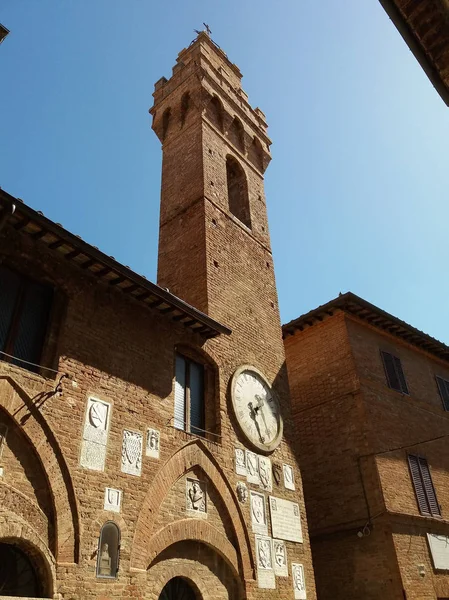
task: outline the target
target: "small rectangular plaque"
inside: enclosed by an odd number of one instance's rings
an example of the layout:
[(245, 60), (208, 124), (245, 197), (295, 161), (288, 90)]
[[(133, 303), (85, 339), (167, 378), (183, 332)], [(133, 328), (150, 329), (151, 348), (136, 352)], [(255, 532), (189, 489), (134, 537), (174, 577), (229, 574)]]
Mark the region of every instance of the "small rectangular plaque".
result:
[(123, 433), (122, 454), (121, 465), (121, 471), (128, 474), (137, 476), (141, 476), (143, 436), (142, 433), (128, 430), (124, 430)]
[(254, 533), (263, 534), (267, 535), (268, 531), (266, 510), (265, 499), (265, 495), (252, 491), (250, 493), (250, 505), (251, 515), (252, 529)]
[(294, 474), (293, 468), (291, 465), (283, 464), (284, 485), (286, 489), (287, 489), (295, 491), (295, 487)]
[(152, 458), (159, 459), (160, 445), (160, 431), (152, 428), (147, 428), (146, 451), (146, 456)]
[(433, 563), (435, 569), (445, 570), (449, 570), (449, 537), (444, 535), (427, 533), (427, 536), (432, 558)]
[(258, 484), (260, 483), (259, 474), (259, 459), (258, 455), (246, 449), (246, 460), (247, 480), (249, 483)]
[(259, 456), (259, 485), (261, 489), (268, 492), (272, 492), (272, 471), (271, 460), (267, 457)]
[(292, 579), (293, 583), (294, 595), (295, 600), (306, 600), (306, 588), (305, 583), (304, 568), (302, 564), (292, 563)]
[(273, 537), (299, 543), (303, 542), (302, 530), (300, 513), (298, 504), (290, 501), (271, 496), (270, 495), (269, 499), (272, 528)]
[(273, 555), (274, 571), (276, 576), (284, 577), (288, 577), (288, 570), (287, 553), (285, 543), (283, 540), (273, 539)]
[(120, 513), (121, 505), (122, 491), (112, 488), (105, 488), (104, 505), (104, 510)]
[(244, 450), (239, 448), (235, 448), (235, 469), (237, 474), (245, 476), (247, 475), (245, 452)]
[(256, 535), (255, 538), (256, 552), (257, 566), (258, 586), (259, 588), (272, 589), (276, 588), (275, 576), (273, 567), (272, 544), (271, 538), (266, 536)]

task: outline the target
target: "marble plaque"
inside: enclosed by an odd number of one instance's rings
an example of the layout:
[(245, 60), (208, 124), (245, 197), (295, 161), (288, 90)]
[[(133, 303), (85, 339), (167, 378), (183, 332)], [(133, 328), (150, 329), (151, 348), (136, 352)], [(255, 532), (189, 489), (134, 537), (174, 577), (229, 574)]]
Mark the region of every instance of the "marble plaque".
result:
[(106, 447), (107, 446), (86, 440), (83, 440), (81, 450), (80, 463), (82, 467), (93, 470), (102, 471), (104, 470), (106, 453)]
[(80, 463), (82, 467), (100, 471), (104, 470), (111, 408), (109, 403), (103, 401), (93, 397), (89, 397), (87, 407), (83, 432), (83, 437), (81, 447)]
[(265, 491), (272, 492), (272, 473), (271, 460), (267, 457), (259, 456), (259, 482), (260, 488)]
[(194, 515), (200, 518), (207, 518), (207, 502), (206, 483), (195, 479), (186, 478), (186, 509), (191, 517)]
[(246, 483), (239, 481), (236, 488), (237, 495), (239, 502), (243, 504), (247, 502), (248, 496), (248, 489)]
[(107, 403), (92, 397), (88, 399), (88, 405), (86, 418), (83, 439), (94, 442), (99, 444), (106, 445), (107, 441), (109, 415), (110, 405)]
[(276, 587), (275, 576), (273, 566), (272, 541), (270, 537), (255, 535), (256, 556), (257, 564), (258, 588), (275, 589)]
[(248, 483), (259, 484), (259, 459), (258, 455), (246, 449), (246, 461), (247, 479)]
[(105, 488), (104, 505), (104, 510), (120, 513), (121, 507), (122, 492), (119, 490), (111, 488)]
[(288, 577), (288, 570), (287, 553), (285, 543), (283, 540), (273, 539), (273, 557), (274, 571), (276, 576), (284, 577)]
[(427, 537), (431, 553), (433, 563), (435, 569), (448, 570), (449, 568), (449, 537), (441, 534), (435, 534), (427, 533)]
[(160, 431), (152, 428), (147, 428), (146, 449), (146, 456), (154, 458), (159, 459), (160, 445)]
[(0, 457), (2, 456), (3, 448), (6, 442), (6, 437), (8, 429), (6, 425), (0, 424)]
[(293, 490), (294, 492), (295, 488), (294, 473), (293, 468), (291, 465), (283, 464), (284, 485), (286, 489)]
[(4, 468), (2, 467), (0, 467), (0, 477), (3, 477), (4, 472)]
[(245, 476), (247, 475), (246, 463), (245, 456), (245, 452), (244, 450), (239, 448), (235, 448), (235, 469), (237, 474)]
[(269, 500), (273, 537), (294, 542), (303, 542), (301, 520), (298, 504), (290, 501), (271, 496), (270, 495)]
[(121, 471), (128, 474), (137, 476), (141, 476), (142, 457), (143, 435), (139, 432), (124, 430), (123, 435), (121, 466)]
[(267, 535), (268, 531), (267, 522), (267, 518), (265, 500), (265, 496), (262, 494), (256, 492), (250, 491), (250, 502), (251, 516), (252, 528), (253, 532), (258, 534)]
[(294, 600), (306, 600), (306, 588), (305, 583), (304, 568), (302, 564), (293, 563), (291, 564), (292, 572), (292, 577), (294, 593)]

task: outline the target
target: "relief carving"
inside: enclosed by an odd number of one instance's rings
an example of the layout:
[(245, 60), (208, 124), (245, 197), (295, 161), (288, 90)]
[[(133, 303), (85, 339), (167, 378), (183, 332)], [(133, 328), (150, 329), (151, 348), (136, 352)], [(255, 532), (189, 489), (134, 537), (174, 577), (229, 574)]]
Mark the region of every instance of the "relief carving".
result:
[(141, 471), (143, 437), (141, 433), (127, 430), (124, 430), (123, 435), (121, 466), (122, 472), (140, 477)]
[(159, 459), (160, 445), (160, 431), (155, 429), (150, 428), (147, 430), (146, 449), (146, 456)]
[(237, 484), (237, 488), (236, 489), (239, 502), (243, 504), (247, 502), (248, 496), (248, 490), (246, 484), (242, 482), (238, 482)]
[(188, 511), (194, 512), (202, 516), (207, 514), (206, 507), (206, 487), (205, 483), (198, 480), (190, 479), (188, 478), (186, 481), (186, 507)]

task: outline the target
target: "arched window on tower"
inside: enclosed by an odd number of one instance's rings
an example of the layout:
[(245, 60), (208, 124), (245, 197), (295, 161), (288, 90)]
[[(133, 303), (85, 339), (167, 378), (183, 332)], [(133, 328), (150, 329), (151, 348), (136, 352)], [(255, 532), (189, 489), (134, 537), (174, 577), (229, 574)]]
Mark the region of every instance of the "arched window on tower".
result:
[(167, 134), (170, 122), (171, 112), (171, 108), (167, 108), (164, 112), (162, 118), (162, 139), (164, 140)]
[(232, 214), (238, 218), (241, 222), (249, 228), (251, 228), (251, 221), (247, 183), (245, 174), (243, 169), (234, 157), (228, 155), (226, 163), (227, 184), (228, 194), (229, 208)]
[(117, 576), (119, 565), (120, 541), (120, 531), (117, 525), (113, 521), (108, 521), (103, 526), (101, 530), (98, 547), (96, 575), (100, 578), (116, 578)]
[(209, 102), (207, 106), (206, 115), (210, 122), (221, 132), (223, 132), (223, 108), (221, 102), (217, 96), (213, 96)]
[(262, 145), (258, 138), (254, 137), (248, 152), (248, 158), (256, 168), (262, 171), (263, 169), (263, 150)]
[(229, 140), (240, 152), (244, 153), (244, 132), (243, 125), (237, 117), (234, 117), (229, 130)]
[(182, 97), (181, 100), (181, 128), (184, 124), (190, 107), (190, 94), (189, 92), (185, 92)]

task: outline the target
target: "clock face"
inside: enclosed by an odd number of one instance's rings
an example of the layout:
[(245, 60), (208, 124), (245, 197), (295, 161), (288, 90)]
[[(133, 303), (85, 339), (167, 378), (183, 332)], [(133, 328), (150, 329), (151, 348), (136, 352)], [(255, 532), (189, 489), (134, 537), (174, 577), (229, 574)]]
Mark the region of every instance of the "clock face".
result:
[(282, 438), (283, 425), (280, 410), (279, 402), (274, 392), (266, 381), (263, 375), (256, 368), (249, 366), (243, 366), (236, 371), (233, 377), (231, 390), (233, 406), (237, 420), (242, 431), (251, 444), (264, 452), (271, 452), (278, 446)]

